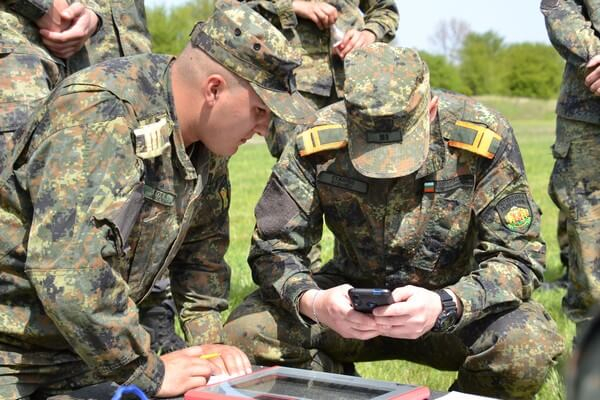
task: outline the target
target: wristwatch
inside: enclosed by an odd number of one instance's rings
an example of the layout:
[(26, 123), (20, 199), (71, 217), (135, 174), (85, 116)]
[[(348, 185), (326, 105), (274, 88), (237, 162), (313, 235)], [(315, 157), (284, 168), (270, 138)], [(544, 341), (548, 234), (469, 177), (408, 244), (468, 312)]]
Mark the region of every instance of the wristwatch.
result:
[(430, 329), (434, 332), (446, 332), (450, 330), (456, 323), (458, 318), (457, 306), (453, 299), (444, 289), (435, 291), (440, 297), (442, 305), (442, 310), (439, 315), (432, 329)]

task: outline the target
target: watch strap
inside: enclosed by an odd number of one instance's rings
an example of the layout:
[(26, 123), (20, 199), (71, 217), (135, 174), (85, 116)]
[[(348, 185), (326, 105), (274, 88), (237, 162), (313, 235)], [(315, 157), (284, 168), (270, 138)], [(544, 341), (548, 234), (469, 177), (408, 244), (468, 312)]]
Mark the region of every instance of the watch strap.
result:
[(438, 332), (446, 332), (450, 330), (455, 324), (457, 320), (457, 306), (452, 297), (448, 292), (442, 289), (434, 291), (440, 296), (442, 306), (442, 310), (439, 315), (431, 331)]

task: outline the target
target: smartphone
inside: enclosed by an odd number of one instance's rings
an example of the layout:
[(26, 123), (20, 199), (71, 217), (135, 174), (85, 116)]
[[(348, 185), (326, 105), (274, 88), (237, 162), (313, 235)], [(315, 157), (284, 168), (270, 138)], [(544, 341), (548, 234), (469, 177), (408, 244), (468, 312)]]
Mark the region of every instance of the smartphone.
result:
[(351, 288), (348, 292), (353, 308), (357, 311), (368, 313), (372, 312), (374, 308), (385, 305), (393, 304), (394, 300), (391, 293), (388, 289), (378, 289), (374, 288), (370, 289), (364, 288)]

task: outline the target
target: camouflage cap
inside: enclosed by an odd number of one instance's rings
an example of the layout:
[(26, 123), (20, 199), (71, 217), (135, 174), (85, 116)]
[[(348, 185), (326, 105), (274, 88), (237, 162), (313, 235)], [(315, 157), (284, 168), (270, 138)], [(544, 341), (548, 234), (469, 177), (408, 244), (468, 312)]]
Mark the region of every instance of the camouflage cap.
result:
[(216, 3), (214, 13), (207, 21), (198, 23), (191, 33), (191, 44), (201, 49), (219, 63), (248, 82), (271, 111), (283, 120), (293, 123), (309, 123), (313, 121), (315, 110), (300, 94), (296, 88), (293, 70), (301, 64), (301, 57), (280, 32), (258, 13), (234, 0), (223, 0)]
[(426, 65), (415, 51), (407, 48), (398, 48), (382, 43), (377, 43), (351, 52), (345, 59), (345, 69), (346, 79), (344, 84), (345, 102), (348, 118), (349, 153), (354, 167), (363, 175), (375, 178), (390, 178), (403, 176), (413, 173), (422, 165), (428, 154), (429, 142), (429, 125), (428, 106), (430, 98), (429, 71)]

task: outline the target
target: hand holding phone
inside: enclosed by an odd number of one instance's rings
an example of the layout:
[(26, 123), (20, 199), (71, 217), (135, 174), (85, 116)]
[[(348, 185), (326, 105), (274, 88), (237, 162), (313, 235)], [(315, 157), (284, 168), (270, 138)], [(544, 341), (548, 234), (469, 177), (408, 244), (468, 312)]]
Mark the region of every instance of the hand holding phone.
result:
[(348, 294), (351, 300), (352, 306), (355, 310), (366, 313), (370, 313), (376, 307), (393, 304), (394, 300), (391, 292), (387, 289), (381, 289), (373, 288), (369, 289), (365, 288), (352, 288), (348, 290)]

